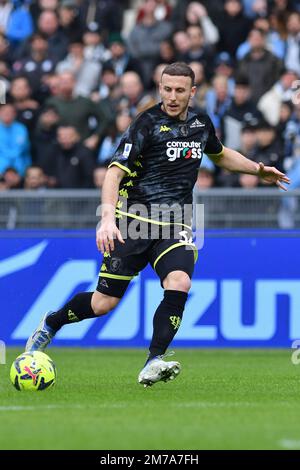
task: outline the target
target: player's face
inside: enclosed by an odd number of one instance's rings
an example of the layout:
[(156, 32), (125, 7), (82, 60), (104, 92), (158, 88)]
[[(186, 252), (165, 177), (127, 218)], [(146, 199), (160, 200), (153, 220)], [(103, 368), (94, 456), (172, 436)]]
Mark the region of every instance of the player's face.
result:
[(177, 118), (181, 120), (185, 120), (190, 99), (193, 97), (196, 91), (196, 87), (192, 86), (192, 82), (190, 77), (186, 76), (174, 76), (163, 74), (160, 85), (160, 93), (163, 105), (163, 109), (170, 117)]

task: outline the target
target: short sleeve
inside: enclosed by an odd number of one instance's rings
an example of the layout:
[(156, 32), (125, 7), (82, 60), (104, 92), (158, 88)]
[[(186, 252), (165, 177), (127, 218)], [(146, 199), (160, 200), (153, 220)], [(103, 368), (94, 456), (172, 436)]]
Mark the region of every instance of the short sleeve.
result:
[(148, 142), (149, 132), (149, 126), (147, 125), (147, 121), (142, 115), (133, 122), (125, 132), (122, 137), (119, 145), (108, 167), (109, 168), (115, 165), (121, 168), (126, 172), (130, 174), (133, 168), (134, 168), (133, 164), (137, 159), (143, 152)]
[(224, 151), (224, 147), (216, 135), (215, 129), (213, 124), (211, 120), (209, 119), (210, 128), (208, 137), (204, 151), (208, 156), (215, 157), (220, 157), (222, 156)]

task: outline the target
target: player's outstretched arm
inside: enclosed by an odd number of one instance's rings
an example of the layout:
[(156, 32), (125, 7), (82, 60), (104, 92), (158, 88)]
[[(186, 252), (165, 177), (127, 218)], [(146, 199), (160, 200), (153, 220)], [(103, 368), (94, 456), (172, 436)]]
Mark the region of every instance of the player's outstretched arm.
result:
[(238, 152), (229, 148), (225, 147), (221, 156), (215, 157), (209, 156), (214, 162), (217, 165), (230, 171), (235, 172), (257, 175), (265, 182), (271, 184), (276, 184), (280, 188), (286, 191), (287, 189), (283, 183), (289, 184), (290, 182), (289, 178), (285, 174), (281, 172), (275, 167), (266, 166), (262, 163), (257, 163), (247, 158)]
[(117, 238), (122, 243), (124, 243), (121, 233), (116, 225), (115, 216), (115, 210), (119, 195), (119, 189), (120, 183), (125, 174), (123, 170), (117, 166), (113, 166), (107, 170), (107, 171), (102, 189), (101, 214), (101, 222), (100, 226), (97, 230), (96, 237), (96, 243), (98, 248), (102, 253), (106, 252), (109, 253), (114, 250), (114, 239)]

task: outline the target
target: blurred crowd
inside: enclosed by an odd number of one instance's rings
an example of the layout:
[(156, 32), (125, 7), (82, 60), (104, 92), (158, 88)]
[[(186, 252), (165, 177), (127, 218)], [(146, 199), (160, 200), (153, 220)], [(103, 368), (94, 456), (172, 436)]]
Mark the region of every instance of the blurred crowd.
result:
[[(138, 1), (104, 0), (0, 0), (0, 191), (18, 188), (41, 190), (48, 188), (101, 188), (108, 163), (120, 140), (122, 134), (137, 114), (159, 101), (158, 85), (164, 65), (180, 60), (189, 63), (195, 72), (197, 92), (192, 105), (208, 112), (223, 143), (253, 159), (287, 172), (292, 179), (292, 187), (300, 187), (300, 0), (205, 0), (201, 1), (143, 0)], [(223, 187), (255, 188), (261, 184), (256, 176), (231, 174), (216, 168), (208, 158), (204, 157), (197, 181), (198, 188)]]

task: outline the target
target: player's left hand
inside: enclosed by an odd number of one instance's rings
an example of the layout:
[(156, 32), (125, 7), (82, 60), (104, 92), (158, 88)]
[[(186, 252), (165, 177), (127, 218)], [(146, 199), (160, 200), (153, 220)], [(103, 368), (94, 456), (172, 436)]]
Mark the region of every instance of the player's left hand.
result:
[(274, 167), (266, 166), (261, 162), (259, 164), (258, 176), (265, 182), (271, 184), (276, 184), (279, 188), (285, 190), (283, 191), (287, 191), (287, 189), (282, 183), (290, 184), (290, 179), (283, 173)]

